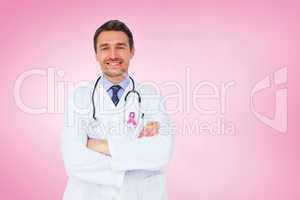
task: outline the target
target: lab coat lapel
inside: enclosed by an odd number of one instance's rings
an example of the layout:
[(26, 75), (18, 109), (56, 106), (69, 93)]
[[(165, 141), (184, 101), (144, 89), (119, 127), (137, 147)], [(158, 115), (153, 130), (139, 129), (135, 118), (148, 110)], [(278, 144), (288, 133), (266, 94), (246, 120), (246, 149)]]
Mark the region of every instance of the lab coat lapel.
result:
[(117, 103), (116, 109), (120, 110), (118, 109), (124, 109), (125, 103), (125, 97), (126, 95), (132, 87), (132, 83), (130, 80), (130, 82), (126, 88), (125, 89), (123, 94), (120, 99), (118, 105)]
[[(98, 84), (96, 90), (95, 100), (96, 110), (96, 116), (98, 116), (102, 114), (112, 112), (115, 110), (115, 106), (108, 94), (106, 90), (104, 88), (102, 84)], [(101, 79), (100, 81), (102, 81)]]

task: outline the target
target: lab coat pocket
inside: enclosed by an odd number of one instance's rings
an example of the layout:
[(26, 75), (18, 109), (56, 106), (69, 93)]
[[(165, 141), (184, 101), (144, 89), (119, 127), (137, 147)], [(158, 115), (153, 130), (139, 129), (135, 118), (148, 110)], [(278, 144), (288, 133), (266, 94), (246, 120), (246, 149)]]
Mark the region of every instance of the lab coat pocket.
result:
[(165, 174), (157, 174), (159, 175), (155, 175), (147, 177), (143, 180), (143, 183), (142, 196), (141, 200), (167, 200), (166, 182), (166, 178)]

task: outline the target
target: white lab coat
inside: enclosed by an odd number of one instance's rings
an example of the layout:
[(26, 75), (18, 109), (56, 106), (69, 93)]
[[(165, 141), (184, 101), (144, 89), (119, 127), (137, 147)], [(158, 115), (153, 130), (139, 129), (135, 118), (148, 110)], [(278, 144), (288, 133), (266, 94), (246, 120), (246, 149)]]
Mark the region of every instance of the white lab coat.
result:
[[(138, 128), (129, 129), (125, 129), (123, 105), (124, 105), (124, 96), (132, 87), (132, 83), (130, 83), (121, 98), (116, 108), (109, 96), (99, 83), (95, 95), (96, 113), (97, 121), (92, 120), (92, 112), (91, 97), (93, 84), (86, 87), (81, 87), (74, 91), (69, 98), (68, 105), (65, 114), (65, 122), (62, 137), (62, 153), (68, 180), (63, 199), (68, 200), (109, 200), (113, 199), (120, 200), (166, 200), (167, 198), (165, 169), (170, 159), (173, 145), (173, 137), (170, 129), (169, 118), (165, 112), (161, 96), (155, 91), (153, 87), (137, 85), (136, 88), (140, 93), (142, 100), (141, 111), (144, 112), (144, 122), (139, 120), (139, 126), (153, 120), (160, 123), (160, 132), (157, 136), (149, 137), (137, 138)], [(107, 156), (86, 148), (87, 137), (100, 138), (107, 138), (111, 156)], [(95, 130), (93, 123), (98, 125)]]

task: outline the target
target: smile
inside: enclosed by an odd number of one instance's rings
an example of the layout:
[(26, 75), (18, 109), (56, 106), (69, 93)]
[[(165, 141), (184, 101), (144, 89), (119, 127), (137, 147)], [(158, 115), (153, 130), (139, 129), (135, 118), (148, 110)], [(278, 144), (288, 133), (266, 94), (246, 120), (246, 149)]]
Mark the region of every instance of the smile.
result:
[(120, 61), (118, 62), (106, 62), (107, 65), (113, 66), (117, 66), (123, 63)]

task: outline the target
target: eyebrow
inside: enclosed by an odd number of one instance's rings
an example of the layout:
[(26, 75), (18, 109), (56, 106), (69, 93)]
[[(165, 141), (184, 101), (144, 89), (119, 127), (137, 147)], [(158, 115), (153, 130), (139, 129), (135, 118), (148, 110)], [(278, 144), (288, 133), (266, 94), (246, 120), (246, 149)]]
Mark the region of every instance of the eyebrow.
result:
[(101, 44), (99, 45), (100, 49), (102, 47), (110, 46), (106, 43), (105, 44)]
[[(127, 44), (125, 43), (118, 42), (120, 43), (116, 43), (116, 46), (127, 46)], [(105, 44), (101, 44), (100, 43), (99, 48), (104, 47), (106, 47), (110, 45), (107, 43), (103, 43)]]
[(127, 44), (125, 43), (118, 43), (115, 45), (120, 46), (127, 46)]

